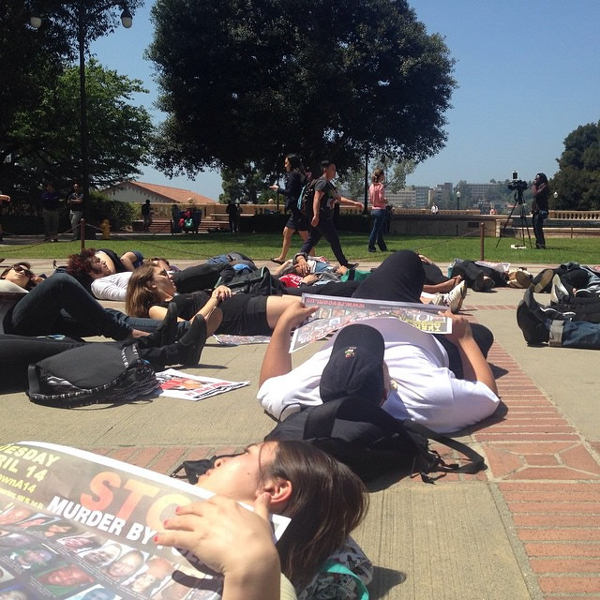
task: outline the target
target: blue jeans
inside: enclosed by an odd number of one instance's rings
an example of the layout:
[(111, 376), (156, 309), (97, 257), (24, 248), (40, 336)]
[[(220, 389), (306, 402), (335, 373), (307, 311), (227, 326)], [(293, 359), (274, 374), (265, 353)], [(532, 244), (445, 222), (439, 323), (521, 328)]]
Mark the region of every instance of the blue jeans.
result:
[(543, 225), (544, 221), (548, 216), (548, 211), (540, 211), (534, 213), (532, 221), (534, 233), (536, 240), (536, 248), (546, 248), (545, 239), (543, 229)]
[(556, 320), (551, 323), (549, 345), (556, 346), (587, 349), (600, 349), (600, 324), (586, 321), (560, 321)]
[(385, 209), (374, 209), (370, 212), (373, 219), (373, 227), (369, 239), (369, 249), (375, 249), (375, 244), (376, 242), (381, 251), (386, 251), (387, 247), (383, 237), (383, 228), (386, 217), (386, 213)]

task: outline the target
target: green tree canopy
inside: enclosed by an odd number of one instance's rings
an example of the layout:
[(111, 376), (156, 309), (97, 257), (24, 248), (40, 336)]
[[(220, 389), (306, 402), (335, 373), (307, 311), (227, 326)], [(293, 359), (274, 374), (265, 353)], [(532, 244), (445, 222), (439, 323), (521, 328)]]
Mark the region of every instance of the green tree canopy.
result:
[(600, 122), (583, 125), (577, 128), (567, 136), (564, 142), (565, 148), (558, 162), (559, 168), (551, 183), (551, 192), (557, 192), (558, 196), (555, 201), (551, 196), (552, 207), (556, 209), (594, 210), (600, 209)]
[(148, 54), (157, 66), (161, 89), (160, 108), (168, 114), (156, 144), (157, 165), (168, 174), (186, 172), (191, 175), (206, 167), (223, 166), (236, 169), (251, 161), (268, 173), (278, 168), (283, 154), (296, 151), (314, 173), (319, 160), (325, 157), (335, 160), (341, 170), (358, 167), (368, 148), (371, 155), (388, 154), (397, 161), (406, 159), (421, 160), (436, 153), (445, 145), (444, 117), (455, 82), (452, 77), (453, 61), (440, 35), (429, 35), (405, 0), (306, 0), (297, 3), (286, 0), (158, 0), (152, 11), (156, 33)]
[[(37, 107), (19, 111), (14, 116), (12, 126), (6, 133), (5, 141), (12, 148), (12, 163), (3, 170), (5, 188), (29, 188), (50, 177), (59, 187), (81, 177), (81, 161), (78, 124), (79, 118), (79, 76), (77, 67), (67, 67), (52, 84), (45, 88)], [(140, 80), (133, 80), (105, 68), (92, 59), (86, 67), (90, 146), (89, 151), (90, 179), (93, 186), (102, 187), (132, 177), (140, 172), (136, 166), (147, 161), (152, 131), (151, 119), (147, 109), (131, 105), (132, 94), (146, 92)]]

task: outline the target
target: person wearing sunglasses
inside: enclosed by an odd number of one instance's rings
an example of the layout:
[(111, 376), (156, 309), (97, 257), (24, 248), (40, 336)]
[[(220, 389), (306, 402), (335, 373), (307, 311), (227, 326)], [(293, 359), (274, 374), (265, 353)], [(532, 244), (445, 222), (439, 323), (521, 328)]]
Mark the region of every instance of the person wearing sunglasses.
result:
[(28, 291), (37, 285), (38, 279), (35, 274), (31, 270), (31, 264), (25, 261), (22, 261), (4, 269), (0, 275), (0, 279), (10, 282), (23, 289)]

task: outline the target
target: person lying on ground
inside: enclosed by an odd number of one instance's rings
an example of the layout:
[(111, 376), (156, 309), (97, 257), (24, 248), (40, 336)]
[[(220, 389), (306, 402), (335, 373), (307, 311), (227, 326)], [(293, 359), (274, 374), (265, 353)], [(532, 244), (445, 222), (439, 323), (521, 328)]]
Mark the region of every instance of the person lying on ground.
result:
[[(360, 282), (370, 276), (373, 271), (363, 271), (332, 265), (323, 257), (314, 258), (308, 257), (303, 253), (297, 253), (292, 261), (285, 263), (275, 272), (274, 276), (279, 276), (279, 280), (288, 288), (297, 289), (302, 293), (313, 293), (316, 286), (321, 286), (326, 284), (352, 281), (356, 282), (356, 286), (342, 289), (342, 296), (344, 291), (354, 292)], [(450, 308), (453, 313), (458, 313), (467, 294), (466, 286), (463, 282), (453, 285), (459, 278), (448, 280), (452, 285), (441, 284), (441, 287), (449, 288), (450, 292), (444, 293), (429, 292), (440, 287), (424, 285), (420, 298), (420, 302), (427, 304), (431, 303)], [(328, 286), (327, 290), (331, 290), (333, 286)]]
[[(157, 371), (162, 371), (167, 366), (181, 365), (194, 366), (198, 364), (207, 336), (207, 322), (217, 304), (208, 302), (194, 318), (186, 332), (177, 340), (177, 319), (175, 307), (169, 311), (154, 333), (141, 337), (136, 340), (140, 356), (145, 360)], [(28, 367), (44, 359), (87, 344), (86, 342), (64, 336), (60, 339), (53, 337), (30, 337), (19, 335), (0, 334), (0, 392), (19, 390), (26, 390), (28, 386)], [(130, 339), (115, 343), (122, 347), (130, 344), (134, 341)]]
[(578, 316), (560, 312), (553, 307), (543, 307), (535, 299), (533, 294), (534, 286), (526, 290), (523, 299), (518, 306), (516, 315), (518, 324), (528, 345), (539, 345), (547, 343), (551, 346), (567, 347), (589, 349), (600, 349), (600, 325), (597, 311), (593, 316), (594, 322), (580, 319), (585, 317), (585, 313), (579, 314), (579, 319), (573, 318)]
[[(177, 515), (164, 523), (164, 530), (153, 539), (159, 545), (186, 549), (193, 553), (212, 569), (224, 575), (223, 599), (266, 600), (281, 598), (296, 598), (289, 581), (299, 594), (312, 583), (322, 565), (331, 554), (343, 547), (352, 530), (360, 524), (367, 511), (368, 497), (363, 484), (348, 468), (312, 445), (304, 442), (279, 441), (249, 445), (240, 455), (218, 458), (211, 469), (199, 478), (197, 485), (216, 494), (211, 500), (179, 507)], [(274, 544), (268, 517), (269, 512), (291, 517), (291, 521), (280, 540)], [(255, 508), (254, 514), (236, 503), (243, 502)]]
[[(375, 318), (344, 327), (330, 343), (302, 365), (292, 369), (290, 350), (290, 336), (292, 329), (301, 325), (317, 309), (300, 306), (289, 307), (280, 319), (265, 354), (260, 374), (258, 400), (265, 411), (280, 421), (304, 406), (322, 404), (320, 386), (333, 385), (355, 394), (368, 396), (397, 419), (411, 418), (440, 433), (454, 432), (474, 424), (491, 415), (498, 408), (499, 400), (495, 379), (487, 360), (474, 339), (471, 327), (466, 318), (443, 313), (452, 319), (453, 331), (446, 338), (458, 348), (458, 356), (450, 356), (435, 336), (421, 331), (393, 317)], [(344, 361), (335, 361), (335, 380), (328, 381), (331, 360), (335, 351), (353, 349), (373, 355), (369, 339), (384, 338), (385, 350), (381, 364), (381, 384), (362, 378), (359, 370), (355, 372), (345, 372)]]
[(77, 280), (64, 273), (57, 273), (42, 281), (32, 289), (27, 290), (29, 274), (24, 271), (17, 273), (13, 280), (8, 282), (25, 291), (22, 295), (10, 294), (10, 303), (1, 302), (1, 312), (0, 333), (5, 333), (29, 336), (57, 334), (69, 335), (77, 338), (98, 335), (120, 340), (130, 337), (138, 338), (157, 328), (158, 321), (131, 318), (118, 311), (103, 308), (81, 285)]
[(439, 266), (435, 264), (432, 260), (418, 252), (418, 255), (421, 260), (425, 274), (425, 282), (423, 287), (423, 291), (431, 294), (448, 293), (458, 285), (459, 285), (462, 280), (462, 275), (456, 275), (453, 277), (446, 277), (443, 273)]
[[(110, 273), (105, 262), (98, 257), (94, 249), (87, 249), (80, 253), (69, 256), (66, 271), (75, 278), (99, 300), (126, 301), (127, 286), (133, 271), (125, 271), (117, 273)], [(206, 263), (192, 266), (182, 270), (174, 271), (167, 270), (182, 292), (186, 293), (205, 290), (212, 290), (221, 276), (230, 269), (229, 263), (218, 263), (210, 264)], [(165, 259), (160, 258), (151, 261), (151, 264), (165, 268), (164, 263)]]
[[(0, 275), (0, 279), (11, 283), (27, 291), (33, 289), (37, 284), (42, 282), (46, 278), (37, 275), (32, 271), (30, 263), (26, 261), (21, 261), (11, 266), (4, 269)], [(10, 286), (5, 286), (7, 292)]]
[(211, 298), (205, 292), (194, 292), (190, 294), (177, 294), (177, 288), (171, 275), (163, 269), (148, 265), (138, 268), (130, 278), (127, 291), (126, 312), (133, 317), (149, 317), (155, 319), (163, 319), (170, 301), (177, 305), (179, 319), (190, 320), (206, 303), (217, 304), (208, 325), (209, 336), (215, 333), (234, 335), (270, 335), (282, 313), (289, 305), (300, 303), (298, 298), (283, 296), (268, 296), (248, 294), (231, 295), (231, 290), (225, 286), (219, 286)]
[(545, 269), (533, 278), (534, 291), (537, 293), (551, 292), (554, 277), (558, 275), (563, 286), (571, 296), (582, 298), (588, 298), (596, 296), (600, 296), (600, 268), (593, 266), (580, 265), (575, 262), (570, 262), (551, 269)]

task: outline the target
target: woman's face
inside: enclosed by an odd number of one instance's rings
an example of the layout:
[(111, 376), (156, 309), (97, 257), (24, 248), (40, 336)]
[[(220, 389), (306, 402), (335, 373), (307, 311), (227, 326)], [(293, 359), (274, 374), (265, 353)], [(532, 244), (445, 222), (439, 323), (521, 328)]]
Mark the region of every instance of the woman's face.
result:
[(261, 478), (265, 467), (274, 461), (277, 446), (276, 442), (266, 442), (249, 446), (242, 454), (231, 457), (224, 457), (217, 460), (213, 469), (209, 469), (206, 473), (199, 478), (197, 485), (207, 490), (239, 501), (253, 503), (261, 486)]
[(292, 167), (290, 162), (288, 158), (286, 156), (284, 163), (284, 167), (286, 171), (286, 172), (290, 172), (292, 169)]
[(17, 264), (10, 268), (3, 278), (15, 284), (24, 289), (26, 289), (30, 281), (34, 275), (32, 271), (25, 265)]
[(154, 273), (153, 280), (151, 284), (152, 287), (161, 298), (172, 297), (176, 291), (176, 287), (170, 275), (166, 270), (159, 267), (154, 267)]

